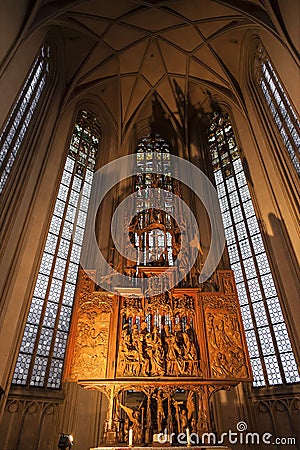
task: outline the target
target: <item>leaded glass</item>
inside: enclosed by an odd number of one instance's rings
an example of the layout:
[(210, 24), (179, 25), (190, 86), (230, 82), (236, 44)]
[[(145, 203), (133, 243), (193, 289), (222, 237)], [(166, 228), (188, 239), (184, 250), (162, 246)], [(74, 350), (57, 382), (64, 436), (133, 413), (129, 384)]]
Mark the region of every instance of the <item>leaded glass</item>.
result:
[(287, 381), (287, 383), (292, 383), (297, 382), (299, 381), (299, 377), (297, 368), (297, 364), (295, 360), (294, 354), (291, 352), (289, 353), (284, 353), (281, 355), (281, 359), (285, 376)]
[(248, 302), (248, 297), (247, 292), (245, 286), (245, 285), (242, 281), (241, 283), (237, 283), (237, 289), (239, 300), (241, 305), (247, 304)]
[(266, 356), (264, 359), (267, 373), (268, 380), (270, 385), (282, 384), (282, 379), (279, 367), (277, 358), (274, 354), (270, 356)]
[(264, 304), (262, 301), (258, 301), (260, 302), (253, 303), (253, 310), (257, 327), (266, 326), (268, 326), (268, 321)]
[(290, 342), (288, 336), (288, 334), (285, 323), (274, 324), (274, 332), (279, 350), (281, 352), (285, 352), (290, 351), (292, 350)]
[(75, 291), (75, 285), (70, 283), (66, 283), (65, 285), (64, 296), (62, 301), (64, 305), (72, 306), (73, 302), (73, 299)]
[(253, 329), (249, 329), (251, 330), (246, 330), (245, 333), (248, 346), (249, 353), (251, 360), (253, 357), (257, 357), (260, 356), (259, 353), (257, 341), (255, 333)]
[(43, 306), (43, 300), (35, 297), (31, 304), (30, 310), (28, 316), (28, 323), (34, 324), (38, 325), (40, 320), (41, 315)]
[(253, 324), (251, 314), (250, 309), (248, 305), (245, 305), (241, 307), (241, 311), (245, 330), (247, 330), (253, 328)]
[[(235, 274), (239, 299), (245, 328), (246, 336), (254, 378), (254, 386), (261, 386), (269, 384), (292, 383), (300, 379), (288, 334), (261, 233), (248, 187), (242, 163), (228, 114), (216, 112), (212, 115), (208, 139), (221, 210), (231, 267)], [(228, 202), (231, 206), (229, 210)]]
[[(175, 225), (174, 220), (171, 216), (173, 211), (173, 204), (171, 196), (168, 199), (168, 194), (161, 199), (163, 211), (156, 208), (157, 200), (153, 204), (147, 188), (158, 187), (170, 192), (174, 191), (169, 155), (169, 147), (166, 141), (162, 137), (157, 134), (151, 134), (143, 138), (138, 145), (137, 150), (137, 165), (140, 170), (135, 179), (135, 188), (138, 197), (137, 206), (137, 216), (135, 220), (138, 225), (134, 236), (132, 236), (132, 242), (136, 247), (138, 251), (138, 265), (158, 264), (163, 265), (170, 266), (174, 265), (171, 233), (167, 230), (173, 229)], [(143, 233), (139, 231), (152, 223), (157, 223), (158, 227)], [(163, 174), (156, 173), (156, 169), (163, 169)], [(158, 230), (163, 223), (165, 230)], [(142, 260), (142, 253), (145, 258)]]
[(59, 388), (60, 386), (60, 380), (62, 375), (63, 367), (63, 362), (64, 361), (53, 358), (51, 362), (49, 375), (48, 380), (48, 387), (51, 388)]
[(240, 241), (244, 241), (244, 239), (248, 238), (248, 235), (245, 223), (242, 220), (242, 222), (235, 224), (235, 227), (239, 242)]
[(284, 322), (284, 320), (281, 309), (278, 309), (278, 301), (277, 297), (273, 297), (275, 298), (267, 298), (266, 301), (268, 308), (271, 321), (274, 324), (280, 322)]
[(15, 102), (13, 108), (8, 117), (0, 134), (0, 193), (2, 193), (14, 162), (22, 145), (24, 139), (28, 132), (30, 124), (33, 118), (38, 104), (42, 99), (42, 93), (45, 92), (45, 88), (50, 78), (49, 70), (50, 48), (48, 44), (44, 44), (39, 53)]
[(251, 361), (252, 368), (254, 379), (253, 385), (256, 387), (263, 386), (265, 385), (265, 380), (263, 372), (263, 368), (261, 362), (262, 361), (258, 358), (252, 358)]
[[(23, 385), (56, 388), (60, 387), (64, 356), (69, 328), (78, 269), (89, 198), (90, 188), (93, 173), (89, 168), (94, 168), (94, 161), (99, 140), (99, 127), (95, 117), (87, 111), (81, 111), (78, 115), (69, 151), (64, 168), (51, 222), (36, 282), (18, 359), (12, 383)], [(84, 189), (84, 195), (79, 202), (79, 192)]]
[(300, 146), (300, 127), (299, 120), (279, 80), (277, 75), (262, 46), (259, 46), (256, 61), (256, 70), (258, 83), (261, 89), (282, 138), (290, 158), (299, 176), (300, 174), (299, 150)]

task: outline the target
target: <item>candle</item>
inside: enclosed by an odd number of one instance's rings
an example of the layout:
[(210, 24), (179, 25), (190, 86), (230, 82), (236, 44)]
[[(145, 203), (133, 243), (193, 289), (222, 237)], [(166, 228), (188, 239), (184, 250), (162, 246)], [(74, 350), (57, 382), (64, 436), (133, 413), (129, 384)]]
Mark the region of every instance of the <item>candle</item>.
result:
[(133, 431), (131, 427), (129, 430), (129, 446), (132, 446), (133, 442)]
[(188, 427), (186, 430), (187, 442), (187, 446), (188, 446), (192, 445), (190, 443), (190, 431)]

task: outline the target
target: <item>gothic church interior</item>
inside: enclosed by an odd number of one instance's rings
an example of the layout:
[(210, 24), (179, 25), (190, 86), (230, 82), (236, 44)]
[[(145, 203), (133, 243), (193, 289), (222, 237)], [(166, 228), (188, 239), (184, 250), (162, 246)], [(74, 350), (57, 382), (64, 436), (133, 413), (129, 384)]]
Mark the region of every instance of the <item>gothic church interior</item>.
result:
[[(0, 243), (0, 450), (46, 450), (56, 448), (61, 432), (73, 436), (75, 449), (85, 450), (107, 445), (154, 445), (158, 432), (211, 433), (217, 438), (243, 422), (249, 432), (270, 433), (278, 449), (299, 446), (300, 377), (299, 370), (299, 183), (300, 165), (299, 2), (291, 0), (117, 0), (110, 2), (95, 0), (17, 0), (0, 2), (0, 152)], [(215, 189), (207, 204), (214, 204), (226, 242), (213, 273), (202, 282), (200, 275), (210, 253), (214, 228), (205, 204), (187, 182), (177, 181), (175, 162), (178, 157), (196, 167)], [(115, 160), (131, 156), (137, 164), (137, 172), (122, 178), (123, 165), (109, 175), (117, 180), (106, 193), (90, 229), (89, 212), (93, 206), (92, 175)], [(136, 208), (126, 231), (137, 258), (134, 264), (120, 254), (112, 239), (111, 222), (116, 208), (134, 192)], [(191, 224), (185, 229), (173, 210), (178, 202), (181, 219), (186, 218), (183, 202), (193, 214), (199, 235)], [(241, 442), (226, 448), (269, 448), (261, 442)], [(105, 274), (94, 260), (99, 248), (108, 264)], [(195, 255), (192, 265), (183, 249), (184, 234)], [(111, 270), (127, 278), (116, 290)], [(87, 233), (96, 235), (97, 249), (84, 243)], [(153, 188), (159, 191), (160, 208), (151, 203)], [(86, 263), (83, 271), (81, 251), (84, 245)], [(148, 281), (148, 292), (139, 289)]]

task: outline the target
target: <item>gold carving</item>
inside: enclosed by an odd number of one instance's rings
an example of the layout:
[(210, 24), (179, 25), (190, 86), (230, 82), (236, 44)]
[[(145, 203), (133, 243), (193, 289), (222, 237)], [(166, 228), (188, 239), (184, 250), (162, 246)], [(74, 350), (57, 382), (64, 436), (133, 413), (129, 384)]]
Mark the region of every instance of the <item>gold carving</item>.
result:
[(170, 292), (166, 292), (161, 294), (150, 297), (146, 299), (146, 314), (151, 313), (151, 311), (154, 311), (158, 309), (165, 312), (170, 312), (171, 310), (171, 304), (172, 300), (171, 295), (168, 293)]
[(218, 276), (219, 282), (221, 289), (224, 293), (225, 294), (230, 294), (235, 293), (235, 286), (234, 279), (232, 271), (219, 271)]
[(132, 424), (131, 426), (133, 437), (133, 443), (141, 444), (143, 441), (143, 429), (141, 421), (141, 415), (139, 410), (134, 410), (130, 408), (123, 405), (119, 402), (119, 406), (124, 410)]
[(189, 312), (190, 314), (194, 314), (194, 301), (193, 297), (186, 294), (181, 295), (183, 296), (177, 297), (173, 297), (173, 304), (174, 314), (185, 314)]
[[(201, 290), (186, 288), (176, 288), (151, 297), (147, 294), (141, 297), (133, 295), (125, 297), (94, 291), (94, 286), (85, 275), (80, 278), (80, 294), (76, 297), (77, 310), (73, 320), (71, 365), (69, 379), (81, 379), (80, 383), (87, 389), (97, 389), (107, 396), (109, 405), (104, 426), (104, 438), (107, 443), (128, 443), (130, 428), (133, 432), (133, 444), (152, 443), (153, 434), (167, 430), (167, 434), (184, 432), (188, 427), (191, 432), (200, 434), (212, 431), (211, 414), (209, 400), (216, 390), (230, 388), (242, 380), (251, 380), (248, 357), (243, 332), (233, 275), (232, 271), (220, 271), (211, 278)], [(158, 278), (155, 274), (162, 273), (162, 267), (150, 267), (139, 270), (142, 275), (152, 277), (154, 289)]]
[(70, 379), (83, 379), (100, 378), (105, 377), (106, 373), (107, 358), (107, 354), (109, 338), (109, 330), (112, 307), (112, 298), (105, 294), (94, 292), (90, 293), (84, 292), (79, 296), (79, 304), (75, 335), (74, 338), (74, 349), (70, 374)]
[(112, 299), (109, 295), (101, 293), (95, 292), (91, 292), (93, 293), (82, 293), (79, 298), (79, 307), (81, 311), (85, 311), (92, 308), (96, 308), (101, 312), (105, 312), (110, 313), (112, 310)]
[(123, 298), (122, 312), (127, 316), (139, 314), (142, 312), (142, 300), (140, 297), (131, 296)]
[(203, 304), (203, 305), (206, 309), (207, 307), (215, 309), (220, 309), (230, 311), (237, 311), (238, 307), (238, 301), (236, 295), (232, 294), (233, 295), (220, 295), (216, 294), (212, 295), (205, 294), (201, 294), (201, 296), (199, 304)]
[(125, 317), (119, 343), (117, 373), (118, 377), (131, 376), (160, 376), (173, 375), (200, 376), (200, 352), (195, 331), (192, 326), (192, 319), (195, 313), (194, 306), (194, 298), (184, 293), (180, 296), (172, 296), (168, 291), (167, 293), (141, 299), (123, 299), (122, 311)]
[(180, 322), (174, 324), (174, 331), (171, 331), (170, 326), (165, 324), (160, 331), (156, 326), (152, 326), (152, 331), (148, 331), (148, 326), (146, 322), (141, 323), (140, 331), (136, 323), (132, 325), (132, 330), (129, 329), (129, 324), (125, 324), (122, 330), (118, 355), (118, 365), (117, 376), (144, 376), (183, 375), (190, 375), (199, 376), (201, 372), (199, 365), (199, 358), (195, 333), (191, 326), (187, 324), (184, 331)]
[(131, 388), (138, 392), (143, 392), (144, 394), (139, 406), (135, 409), (126, 406), (117, 399), (116, 408), (116, 416), (120, 418), (123, 416), (118, 410), (125, 411), (125, 419), (121, 419), (120, 433), (118, 437), (120, 442), (128, 442), (128, 430), (132, 427), (133, 433), (134, 443), (148, 442), (153, 434), (161, 432), (166, 429), (168, 434), (174, 433), (177, 434), (186, 432), (187, 427), (193, 432), (201, 434), (211, 428), (209, 408), (209, 386), (181, 386), (180, 395), (178, 392), (178, 386), (169, 386), (161, 385), (157, 388), (153, 387), (146, 388), (138, 385), (132, 385)]
[(208, 309), (205, 312), (205, 319), (207, 332), (210, 364), (213, 376), (218, 377), (248, 378), (248, 372), (246, 364), (246, 359), (243, 347), (237, 314), (232, 311), (224, 311)]

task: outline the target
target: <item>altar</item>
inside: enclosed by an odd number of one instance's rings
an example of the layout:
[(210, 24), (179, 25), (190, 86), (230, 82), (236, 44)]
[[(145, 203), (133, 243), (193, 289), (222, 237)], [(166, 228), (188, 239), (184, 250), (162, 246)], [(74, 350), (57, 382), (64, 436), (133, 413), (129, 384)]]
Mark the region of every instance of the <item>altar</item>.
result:
[[(202, 291), (198, 288), (176, 288), (151, 297), (138, 295), (126, 289), (126, 296), (120, 288), (116, 294), (96, 291), (92, 279), (82, 271), (79, 280), (79, 290), (77, 294), (68, 353), (66, 379), (80, 384), (85, 389), (97, 390), (104, 394), (108, 403), (106, 417), (103, 426), (102, 443), (107, 446), (98, 448), (126, 449), (130, 443), (138, 449), (142, 445), (167, 448), (155, 441), (154, 436), (163, 432), (174, 435), (173, 445), (182, 443), (176, 438), (182, 433), (194, 433), (199, 436), (216, 431), (211, 405), (211, 400), (215, 392), (224, 389), (228, 390), (239, 383), (252, 380), (233, 274), (230, 270), (216, 272), (215, 291)], [(150, 269), (155, 274), (155, 266)]]

